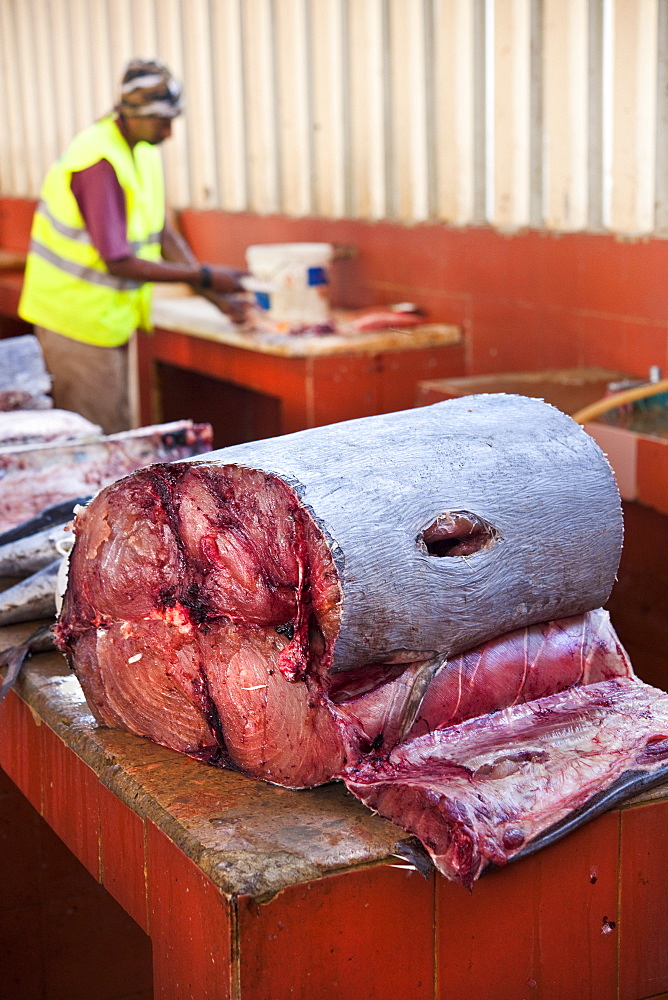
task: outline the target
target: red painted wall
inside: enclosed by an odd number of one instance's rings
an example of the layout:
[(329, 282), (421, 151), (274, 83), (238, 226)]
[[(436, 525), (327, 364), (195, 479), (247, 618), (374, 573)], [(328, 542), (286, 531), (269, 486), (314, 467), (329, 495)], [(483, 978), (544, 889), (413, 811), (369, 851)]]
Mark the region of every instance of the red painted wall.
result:
[(408, 226), (392, 223), (317, 219), (187, 210), (180, 214), (182, 226), (198, 255), (213, 262), (244, 266), (244, 247), (255, 242), (323, 241), (357, 248), (358, 257), (334, 264), (331, 293), (333, 304), (350, 307), (413, 300), (427, 310), (431, 319), (462, 323), (466, 336), (468, 373), (473, 374), (583, 365), (595, 365), (645, 377), (653, 364), (668, 372), (668, 302), (666, 294), (668, 243), (660, 239), (622, 240), (609, 235), (585, 234), (552, 235), (529, 230), (506, 236), (488, 228), (457, 229), (435, 224)]
[[(357, 249), (357, 257), (337, 261), (332, 272), (331, 302), (344, 308), (412, 300), (427, 310), (430, 319), (460, 323), (465, 331), (468, 374), (593, 365), (646, 377), (650, 365), (658, 365), (668, 375), (668, 299), (666, 293), (668, 242), (660, 239), (622, 240), (610, 235), (576, 233), (562, 236), (527, 230), (506, 236), (489, 228), (457, 229), (435, 224), (408, 226), (395, 223), (260, 216), (249, 213), (186, 210), (180, 213), (181, 226), (200, 259), (245, 267), (245, 248), (252, 243), (292, 241), (323, 241)], [(33, 200), (0, 198), (0, 249), (26, 250)]]
[(36, 204), (35, 200), (16, 198), (6, 198), (0, 197), (0, 250), (22, 253), (28, 252), (29, 236), (33, 213)]

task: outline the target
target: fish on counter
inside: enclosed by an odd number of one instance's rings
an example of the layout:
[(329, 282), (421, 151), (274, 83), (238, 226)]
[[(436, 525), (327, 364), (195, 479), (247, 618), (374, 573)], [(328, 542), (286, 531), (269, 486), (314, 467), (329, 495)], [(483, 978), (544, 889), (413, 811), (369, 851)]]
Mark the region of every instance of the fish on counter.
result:
[(5, 532), (0, 535), (0, 578), (23, 577), (20, 581), (0, 591), (0, 626), (45, 618), (51, 620), (18, 645), (8, 648), (0, 653), (0, 670), (6, 667), (5, 676), (0, 685), (0, 703), (4, 699), (16, 681), (26, 658), (34, 653), (55, 649), (53, 630), (58, 604), (59, 579), (64, 579), (63, 560), (73, 544), (71, 523), (77, 509), (91, 500), (90, 496), (72, 498), (47, 508), (35, 517)]
[(365, 803), (416, 835), (444, 875), (469, 887), (488, 866), (504, 864), (600, 809), (601, 794), (625, 794), (666, 776), (668, 696), (638, 681), (602, 607), (611, 592), (623, 543), (621, 505), (610, 466), (595, 442), (566, 415), (536, 399), (488, 394), (372, 417), (233, 447), (189, 461), (143, 469), (101, 491), (75, 518), (75, 541), (56, 639), (77, 674), (92, 712), (103, 725), (125, 729), (202, 760), (294, 789), (340, 779)]
[[(153, 462), (172, 461), (201, 454), (212, 449), (212, 427), (185, 420), (146, 427), (105, 437), (99, 433), (72, 440), (16, 445), (0, 451), (0, 544), (0, 578), (23, 578), (0, 593), (0, 625), (56, 617), (58, 578), (63, 576), (67, 563), (65, 556), (74, 540), (69, 525), (78, 507), (86, 504), (94, 491), (119, 477)], [(48, 633), (9, 649), (0, 656), (0, 669), (7, 668), (0, 692), (0, 702), (15, 683), (23, 663), (30, 653), (54, 644), (49, 628)], [(72, 497), (72, 490), (80, 489), (83, 495)]]
[(94, 436), (98, 437), (102, 435), (102, 428), (71, 410), (53, 409), (32, 410), (26, 409), (0, 413), (0, 450), (17, 445), (21, 446), (72, 440)]
[(25, 577), (37, 572), (63, 554), (63, 547), (68, 548), (73, 536), (69, 523), (74, 518), (77, 507), (85, 505), (92, 498), (88, 495), (64, 501), (46, 508), (36, 516), (0, 534), (0, 577)]
[(364, 310), (352, 320), (351, 324), (357, 332), (371, 332), (397, 329), (406, 330), (418, 326), (424, 322), (424, 318), (421, 312), (411, 304), (401, 304), (394, 306)]
[[(61, 554), (61, 550), (73, 537), (66, 521), (61, 525), (52, 526), (21, 539), (0, 546), (0, 577), (27, 577), (41, 570)], [(69, 520), (75, 515), (71, 514)]]
[(53, 407), (53, 401), (49, 394), (51, 390), (51, 378), (46, 368), (41, 347), (37, 338), (33, 333), (0, 339), (0, 411), (35, 410), (44, 410)]
[(89, 495), (117, 479), (154, 462), (170, 462), (211, 451), (213, 437), (211, 425), (185, 420), (144, 427), (107, 436), (101, 435), (80, 440), (10, 446), (0, 450), (0, 532), (4, 532), (35, 516), (46, 507), (68, 499), (77, 494)]
[(12, 527), (0, 532), (0, 547), (4, 547), (12, 543), (26, 539), (44, 530), (64, 524), (73, 518), (76, 507), (80, 505), (84, 505), (92, 498), (92, 494), (63, 500), (42, 509), (35, 515)]
[(469, 888), (487, 867), (504, 865), (515, 856), (528, 853), (600, 813), (602, 799), (605, 807), (668, 778), (668, 695), (630, 676), (569, 689), (449, 726), (395, 745), (388, 754), (363, 757), (343, 775), (348, 789), (369, 807), (416, 835), (428, 850), (438, 870)]
[[(60, 596), (65, 587), (68, 568), (68, 557), (74, 542), (72, 523), (75, 514), (92, 498), (84, 497), (69, 500), (48, 508), (36, 517), (0, 535), (0, 578), (17, 577), (21, 578), (0, 592), (0, 626), (49, 618), (54, 619), (60, 608)], [(0, 660), (0, 666), (5, 665), (9, 650)], [(28, 650), (32, 643), (27, 640)], [(3, 544), (2, 539), (10, 539)]]
[(63, 557), (59, 556), (37, 572), (0, 592), (0, 626), (45, 619), (49, 620), (22, 642), (0, 652), (0, 670), (6, 668), (4, 677), (0, 681), (0, 702), (2, 702), (17, 680), (24, 662), (31, 654), (56, 648), (53, 629), (57, 607), (58, 580), (63, 573)]
[(44, 567), (0, 593), (0, 626), (41, 619), (55, 616), (57, 580), (64, 556), (59, 556)]
[(3, 701), (17, 680), (26, 658), (34, 653), (49, 651), (55, 649), (55, 641), (53, 633), (53, 623), (42, 625), (25, 640), (17, 645), (0, 652), (0, 668), (6, 667), (5, 675), (0, 684), (0, 703)]

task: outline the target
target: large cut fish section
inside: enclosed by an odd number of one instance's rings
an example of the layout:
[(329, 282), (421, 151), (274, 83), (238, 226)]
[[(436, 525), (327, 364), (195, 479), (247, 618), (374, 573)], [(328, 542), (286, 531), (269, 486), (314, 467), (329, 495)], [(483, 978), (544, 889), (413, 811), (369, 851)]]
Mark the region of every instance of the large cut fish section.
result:
[(306, 431), (140, 470), (104, 489), (77, 515), (67, 588), (57, 634), (99, 722), (134, 732), (200, 759), (295, 789), (341, 777), (361, 800), (419, 837), (442, 872), (468, 886), (488, 864), (503, 864), (577, 813), (582, 822), (592, 799), (611, 787), (631, 790), (662, 773), (668, 753), (668, 697), (637, 680), (602, 606), (612, 589), (621, 551), (622, 523), (618, 492), (607, 459), (574, 421), (538, 399), (487, 394)]

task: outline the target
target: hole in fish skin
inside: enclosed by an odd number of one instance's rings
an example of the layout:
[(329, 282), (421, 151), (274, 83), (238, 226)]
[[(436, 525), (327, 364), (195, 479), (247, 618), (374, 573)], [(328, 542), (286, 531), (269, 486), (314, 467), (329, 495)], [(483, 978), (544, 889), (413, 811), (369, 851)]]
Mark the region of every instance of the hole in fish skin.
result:
[(500, 537), (498, 531), (491, 525), (477, 515), (470, 512), (462, 511), (458, 512), (444, 512), (419, 534), (417, 540), (418, 546), (429, 555), (439, 557), (469, 556), (495, 543)]

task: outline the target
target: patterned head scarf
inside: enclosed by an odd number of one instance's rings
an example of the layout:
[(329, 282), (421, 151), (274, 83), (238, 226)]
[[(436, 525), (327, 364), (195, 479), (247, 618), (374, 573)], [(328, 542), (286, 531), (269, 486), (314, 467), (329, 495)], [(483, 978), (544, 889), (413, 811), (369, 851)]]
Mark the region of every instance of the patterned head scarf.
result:
[(157, 60), (132, 59), (126, 66), (121, 83), (120, 96), (117, 106), (119, 112), (129, 117), (157, 116), (163, 118), (173, 118), (179, 115), (183, 109), (182, 86), (177, 82), (164, 64)]

